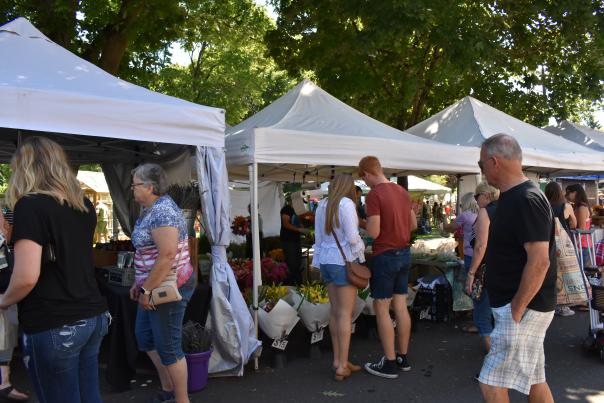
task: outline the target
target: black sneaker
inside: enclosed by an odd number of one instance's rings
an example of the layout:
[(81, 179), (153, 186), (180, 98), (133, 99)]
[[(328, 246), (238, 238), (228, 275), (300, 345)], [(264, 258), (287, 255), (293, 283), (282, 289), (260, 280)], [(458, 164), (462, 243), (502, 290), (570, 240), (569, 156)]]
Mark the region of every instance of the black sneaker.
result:
[(367, 372), (373, 375), (381, 377), (391, 379), (395, 379), (399, 377), (396, 362), (396, 360), (389, 361), (384, 357), (382, 357), (381, 360), (376, 363), (366, 363), (364, 367)]
[(409, 363), (408, 364), (407, 356), (399, 353), (397, 353), (396, 358), (396, 362), (397, 366), (400, 371), (404, 371), (406, 372), (411, 370), (411, 367)]

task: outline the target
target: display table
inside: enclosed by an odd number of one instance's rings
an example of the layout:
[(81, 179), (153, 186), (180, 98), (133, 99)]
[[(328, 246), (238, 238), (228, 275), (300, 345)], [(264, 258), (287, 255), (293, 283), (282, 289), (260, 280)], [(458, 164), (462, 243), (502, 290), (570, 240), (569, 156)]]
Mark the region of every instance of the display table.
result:
[[(137, 303), (129, 298), (129, 287), (120, 286), (109, 284), (101, 277), (98, 282), (102, 294), (106, 297), (109, 310), (112, 316), (112, 322), (105, 342), (108, 346), (106, 377), (107, 382), (117, 391), (122, 391), (130, 388), (130, 380), (135, 377), (136, 369), (136, 365), (139, 353), (134, 332), (134, 328), (136, 317)], [(100, 269), (98, 272), (102, 273)]]
[[(112, 322), (104, 344), (108, 350), (106, 355), (107, 365), (105, 376), (108, 383), (117, 391), (123, 391), (130, 388), (130, 380), (135, 377), (139, 353), (134, 331), (136, 319), (137, 302), (131, 300), (129, 296), (130, 287), (114, 285), (106, 282), (105, 270), (97, 269), (97, 280), (101, 293), (106, 297), (109, 311), (112, 316)], [(211, 289), (208, 284), (198, 284), (186, 310), (183, 322), (190, 320), (205, 324), (209, 310), (211, 299)]]
[(443, 274), (451, 286), (452, 290), (453, 305), (452, 307), (453, 311), (464, 311), (473, 309), (472, 300), (464, 293), (465, 283), (465, 273), (463, 269), (463, 264), (458, 260), (454, 260), (444, 261), (428, 259), (412, 259), (411, 266), (411, 271), (409, 277), (409, 281), (415, 281), (422, 276), (437, 274)]

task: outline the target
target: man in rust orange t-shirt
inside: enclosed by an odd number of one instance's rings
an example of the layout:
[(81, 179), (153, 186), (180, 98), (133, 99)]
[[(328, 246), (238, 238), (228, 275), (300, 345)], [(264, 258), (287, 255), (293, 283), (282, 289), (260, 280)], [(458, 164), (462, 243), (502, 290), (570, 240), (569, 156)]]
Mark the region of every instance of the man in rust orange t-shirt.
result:
[[(385, 176), (379, 161), (376, 157), (366, 156), (359, 163), (359, 173), (361, 177), (371, 189), (366, 197), (367, 233), (374, 239), (373, 248), (373, 256), (370, 262), (370, 267), (372, 274), (370, 285), (380, 339), (384, 352), (384, 357), (378, 362), (365, 364), (366, 371), (374, 375), (391, 379), (398, 378), (398, 370), (407, 371), (411, 369), (407, 359), (407, 353), (410, 335), (411, 323), (406, 301), (408, 277), (410, 262), (409, 244), (411, 233), (417, 226), (416, 216), (412, 208), (410, 196), (404, 188), (388, 180)], [(395, 331), (389, 312), (391, 303), (396, 316), (399, 353), (395, 352)]]

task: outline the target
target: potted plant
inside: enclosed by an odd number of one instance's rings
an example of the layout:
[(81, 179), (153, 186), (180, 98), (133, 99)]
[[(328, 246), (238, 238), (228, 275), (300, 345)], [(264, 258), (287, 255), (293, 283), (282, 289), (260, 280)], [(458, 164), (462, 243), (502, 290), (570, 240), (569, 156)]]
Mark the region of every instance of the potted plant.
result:
[(182, 345), (188, 369), (188, 392), (196, 392), (202, 390), (206, 386), (208, 378), (208, 369), (209, 361), (212, 351), (212, 347), (211, 332), (196, 322), (189, 321), (183, 326), (182, 333)]

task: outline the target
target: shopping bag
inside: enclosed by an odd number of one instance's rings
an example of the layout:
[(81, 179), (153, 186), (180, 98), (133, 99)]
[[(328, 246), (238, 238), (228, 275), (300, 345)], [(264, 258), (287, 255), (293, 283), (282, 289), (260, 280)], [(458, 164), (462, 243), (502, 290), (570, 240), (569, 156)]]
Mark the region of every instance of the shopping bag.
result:
[(584, 303), (588, 298), (588, 293), (585, 287), (589, 287), (587, 280), (581, 270), (579, 264), (573, 243), (567, 233), (562, 227), (558, 218), (556, 216), (555, 221), (556, 260), (557, 266), (557, 305), (568, 305)]

